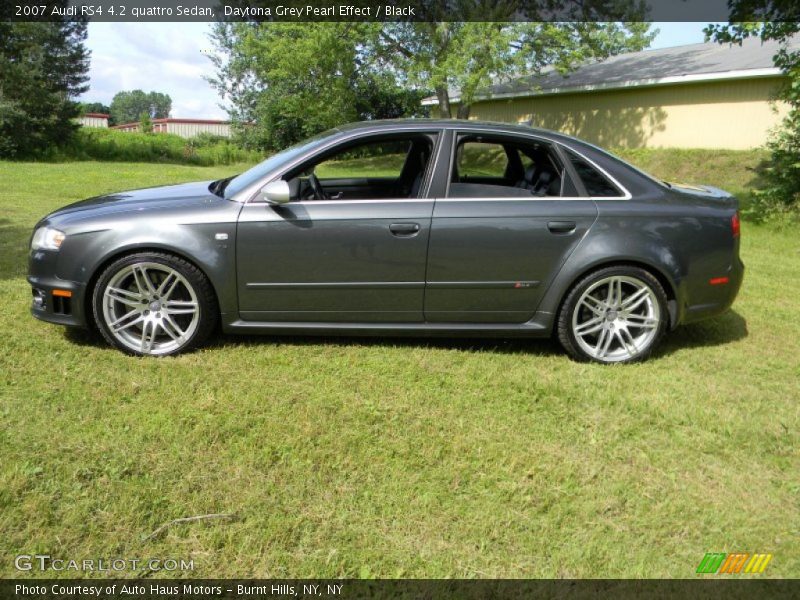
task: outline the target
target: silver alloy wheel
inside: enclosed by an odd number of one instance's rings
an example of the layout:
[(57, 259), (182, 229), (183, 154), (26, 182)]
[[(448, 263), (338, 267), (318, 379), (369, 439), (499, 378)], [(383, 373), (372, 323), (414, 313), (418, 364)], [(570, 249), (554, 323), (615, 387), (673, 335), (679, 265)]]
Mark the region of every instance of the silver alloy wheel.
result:
[(103, 291), (102, 310), (103, 318), (110, 333), (123, 345), (136, 352), (152, 355), (162, 355), (176, 351), (190, 340), (198, 327), (200, 316), (198, 298), (191, 284), (176, 270), (166, 265), (153, 262), (141, 262), (121, 268), (110, 280)]
[(658, 332), (661, 315), (660, 305), (652, 288), (642, 280), (631, 276), (615, 275), (601, 279), (590, 286), (579, 298), (572, 315), (572, 331), (576, 341), (582, 350), (595, 359), (604, 362), (618, 362), (634, 358), (650, 347)]

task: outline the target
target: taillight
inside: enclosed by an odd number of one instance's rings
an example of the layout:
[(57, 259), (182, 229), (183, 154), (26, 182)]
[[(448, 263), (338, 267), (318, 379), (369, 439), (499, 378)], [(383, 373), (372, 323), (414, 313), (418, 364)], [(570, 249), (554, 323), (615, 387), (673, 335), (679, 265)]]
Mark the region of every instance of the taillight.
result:
[(731, 220), (732, 233), (733, 237), (740, 237), (740, 218), (738, 210), (732, 217)]

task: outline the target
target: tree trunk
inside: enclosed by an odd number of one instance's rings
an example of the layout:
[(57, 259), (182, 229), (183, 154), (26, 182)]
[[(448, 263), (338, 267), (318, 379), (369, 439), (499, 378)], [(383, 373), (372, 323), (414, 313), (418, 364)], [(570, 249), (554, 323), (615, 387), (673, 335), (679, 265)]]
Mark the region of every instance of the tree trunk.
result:
[(457, 111), (457, 119), (469, 119), (471, 106), (470, 104), (465, 104), (461, 103), (463, 104), (459, 104)]
[(440, 117), (443, 118), (448, 119), (452, 118), (451, 109), (448, 91), (446, 87), (440, 87), (436, 89), (436, 94), (439, 105)]

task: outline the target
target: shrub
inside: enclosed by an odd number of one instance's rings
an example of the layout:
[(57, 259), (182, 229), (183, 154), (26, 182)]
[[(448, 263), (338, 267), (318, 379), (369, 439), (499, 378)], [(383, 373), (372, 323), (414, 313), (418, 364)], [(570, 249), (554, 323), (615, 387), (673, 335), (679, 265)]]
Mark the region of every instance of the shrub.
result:
[(795, 220), (800, 219), (800, 78), (792, 84), (798, 88), (796, 105), (792, 108), (780, 127), (773, 131), (766, 146), (771, 152), (771, 158), (768, 166), (765, 170), (766, 185), (762, 189), (754, 191), (753, 202), (748, 215), (758, 220), (768, 220), (772, 221)]
[(256, 162), (263, 159), (263, 154), (252, 151), (244, 150), (226, 138), (203, 133), (196, 138), (186, 139), (173, 134), (157, 133), (126, 132), (110, 129), (81, 128), (76, 134), (73, 140), (63, 148), (53, 148), (39, 157), (45, 160), (83, 160), (141, 162), (160, 162), (190, 164), (203, 166), (220, 165), (245, 162)]

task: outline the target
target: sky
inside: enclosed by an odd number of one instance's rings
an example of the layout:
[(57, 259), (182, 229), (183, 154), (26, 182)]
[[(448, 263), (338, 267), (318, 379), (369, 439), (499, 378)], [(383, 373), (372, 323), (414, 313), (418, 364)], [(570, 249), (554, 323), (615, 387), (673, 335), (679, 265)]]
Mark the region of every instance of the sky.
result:
[[(100, 102), (109, 105), (117, 91), (138, 89), (168, 93), (173, 100), (171, 117), (187, 118), (225, 119), (227, 115), (220, 105), (220, 96), (203, 78), (214, 74), (213, 66), (207, 55), (214, 49), (208, 38), (211, 23), (182, 23), (178, 26), (174, 23), (111, 23), (91, 22), (88, 26), (87, 46), (91, 50), (90, 89), (79, 99), (89, 102)], [(660, 22), (652, 25), (660, 31), (651, 48), (661, 48), (701, 42), (705, 39), (702, 30), (706, 23), (685, 23)]]

